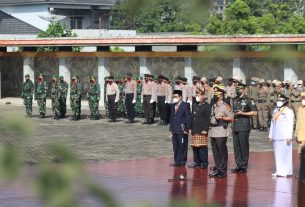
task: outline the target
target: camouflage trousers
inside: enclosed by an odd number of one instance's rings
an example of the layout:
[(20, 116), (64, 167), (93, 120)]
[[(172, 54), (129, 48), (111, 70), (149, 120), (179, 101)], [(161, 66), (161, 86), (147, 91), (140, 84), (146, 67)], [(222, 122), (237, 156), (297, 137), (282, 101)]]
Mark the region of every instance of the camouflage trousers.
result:
[(46, 98), (39, 98), (38, 97), (37, 102), (39, 109), (39, 113), (41, 113), (45, 114), (46, 112)]
[(60, 115), (60, 100), (57, 98), (52, 98), (52, 111), (54, 114), (55, 115)]
[(65, 115), (66, 113), (66, 98), (60, 98), (59, 101), (59, 110), (61, 115)]
[(32, 99), (33, 99), (30, 95), (29, 97), (25, 97), (25, 99), (23, 101), (24, 104), (26, 109), (26, 113), (28, 114), (32, 114)]
[(72, 112), (73, 115), (78, 116), (80, 115), (81, 105), (81, 100), (82, 99), (78, 98), (71, 97), (70, 100), (70, 104)]
[(92, 116), (93, 116), (97, 117), (99, 114), (99, 101), (98, 99), (90, 98), (88, 99), (90, 111)]

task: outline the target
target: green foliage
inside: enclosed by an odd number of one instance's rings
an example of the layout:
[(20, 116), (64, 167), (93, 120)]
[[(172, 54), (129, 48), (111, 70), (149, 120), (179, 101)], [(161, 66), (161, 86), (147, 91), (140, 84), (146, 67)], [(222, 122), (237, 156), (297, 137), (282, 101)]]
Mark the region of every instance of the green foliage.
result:
[(208, 8), (209, 0), (200, 1), (202, 0), (190, 0), (186, 2), (181, 0), (126, 0), (118, 3), (114, 6), (111, 12), (112, 17), (111, 24), (112, 29), (135, 29), (140, 32), (202, 32), (208, 16)]
[(17, 179), (16, 178), (21, 168), (22, 164), (19, 154), (12, 145), (11, 145), (7, 143), (0, 143), (0, 178), (3, 178), (11, 180)]
[(305, 31), (305, 18), (293, 10), (288, 3), (275, 3), (272, 1), (243, 0), (237, 0), (225, 9), (225, 18), (220, 17), (216, 16), (212, 16), (209, 23), (207, 24), (206, 29), (210, 34), (228, 34), (230, 35), (237, 34), (303, 34)]
[[(55, 21), (55, 22), (50, 23), (46, 31), (43, 31), (38, 34), (38, 38), (52, 38), (73, 37), (77, 37), (77, 35), (70, 30), (66, 29), (66, 27), (59, 22)], [(54, 52), (59, 51), (59, 47), (38, 47), (37, 50), (37, 52)], [(75, 52), (79, 52), (81, 51), (81, 47), (72, 47), (72, 51)]]
[(124, 49), (121, 48), (117, 46), (115, 46), (115, 47), (110, 49), (111, 52), (125, 52)]

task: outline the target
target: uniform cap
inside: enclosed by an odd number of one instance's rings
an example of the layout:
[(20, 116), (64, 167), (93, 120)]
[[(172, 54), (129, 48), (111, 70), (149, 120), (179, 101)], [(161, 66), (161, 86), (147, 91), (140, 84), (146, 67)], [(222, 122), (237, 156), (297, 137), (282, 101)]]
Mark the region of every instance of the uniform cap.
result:
[(146, 78), (149, 78), (150, 76), (150, 74), (144, 74), (145, 79)]
[(205, 83), (207, 82), (207, 78), (206, 77), (202, 77), (200, 80)]
[(173, 94), (176, 94), (182, 96), (182, 91), (180, 90), (174, 90)]
[(271, 80), (267, 80), (267, 83), (272, 84), (272, 81)]
[(219, 87), (214, 87), (214, 95), (219, 96), (219, 95), (223, 95), (225, 92), (225, 90), (224, 90)]
[(278, 82), (275, 78), (272, 82), (272, 84), (276, 84)]
[(200, 77), (196, 76), (194, 76), (193, 79), (193, 81), (200, 81)]
[(61, 75), (58, 77), (61, 79), (65, 78)]
[(111, 75), (110, 77), (109, 75), (107, 79), (112, 80), (114, 80), (114, 76)]
[(28, 74), (25, 75), (26, 78), (31, 76)]
[(91, 80), (95, 80), (95, 77), (93, 75), (88, 78)]
[(52, 75), (52, 79), (57, 79), (57, 76), (56, 75)]
[(265, 80), (263, 79), (261, 79), (257, 82), (261, 83), (265, 83)]
[(181, 78), (181, 81), (186, 82), (187, 82), (187, 78), (183, 77), (185, 78)]
[(133, 74), (131, 73), (127, 73), (126, 76), (129, 77), (133, 77)]
[(235, 86), (237, 90), (242, 89), (243, 89), (247, 86), (241, 82), (237, 80), (235, 82)]
[(298, 80), (297, 83), (299, 85), (303, 85), (303, 81), (302, 80)]
[(218, 76), (215, 81), (223, 81), (223, 78), (220, 76)]
[(164, 80), (166, 78), (162, 75), (159, 75), (158, 78), (160, 80)]

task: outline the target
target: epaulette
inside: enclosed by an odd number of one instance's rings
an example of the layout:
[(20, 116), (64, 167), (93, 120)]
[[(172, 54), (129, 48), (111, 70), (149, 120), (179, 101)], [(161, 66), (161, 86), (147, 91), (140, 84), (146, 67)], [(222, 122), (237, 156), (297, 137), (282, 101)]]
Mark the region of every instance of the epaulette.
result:
[(223, 102), (227, 110), (230, 112), (232, 109), (230, 105), (224, 102)]

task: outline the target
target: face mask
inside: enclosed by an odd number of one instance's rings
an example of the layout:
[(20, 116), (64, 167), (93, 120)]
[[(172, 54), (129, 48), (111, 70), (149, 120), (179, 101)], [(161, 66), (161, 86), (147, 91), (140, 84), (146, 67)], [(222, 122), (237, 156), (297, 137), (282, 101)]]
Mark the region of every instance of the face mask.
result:
[(196, 96), (196, 102), (200, 102), (200, 97)]
[(305, 99), (302, 100), (302, 105), (305, 106)]
[(173, 98), (173, 103), (178, 103), (179, 102), (179, 98)]
[(278, 108), (281, 108), (284, 104), (285, 103), (281, 101), (277, 101), (276, 105), (277, 105)]

